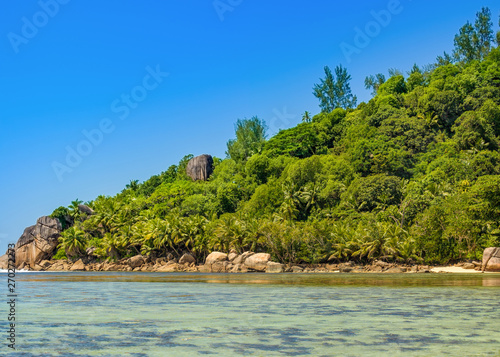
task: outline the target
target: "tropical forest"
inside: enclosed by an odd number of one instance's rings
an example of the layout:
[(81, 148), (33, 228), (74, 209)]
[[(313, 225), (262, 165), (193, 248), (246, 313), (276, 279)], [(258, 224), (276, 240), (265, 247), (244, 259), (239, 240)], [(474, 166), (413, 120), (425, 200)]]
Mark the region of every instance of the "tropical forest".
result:
[(367, 74), (365, 85), (374, 94), (369, 101), (359, 103), (351, 90), (348, 68), (341, 65), (324, 68), (324, 77), (311, 84), (312, 95), (318, 98), (317, 115), (305, 111), (299, 124), (269, 137), (265, 121), (257, 116), (236, 120), (234, 138), (228, 140), (225, 158), (213, 158), (213, 172), (207, 180), (193, 181), (186, 173), (186, 165), (194, 155), (187, 155), (177, 164), (143, 182), (133, 180), (116, 196), (101, 196), (85, 203), (93, 212), (88, 214), (79, 209), (80, 200), (74, 200), (69, 206), (56, 208), (51, 216), (60, 220), (63, 230), (54, 259), (79, 259), (90, 248), (100, 260), (117, 260), (141, 254), (152, 257), (190, 253), (200, 263), (213, 251), (241, 253), (247, 251), (270, 253), (273, 260), (286, 264), (344, 262), (368, 263), (376, 259), (388, 262), (442, 264), (481, 258), (483, 248), (500, 245), (500, 69), (500, 33), (494, 34), (491, 11), (484, 7), (471, 22), (467, 22), (455, 35), (453, 53), (444, 53), (432, 64), (416, 64), (406, 71), (390, 68), (387, 73)]

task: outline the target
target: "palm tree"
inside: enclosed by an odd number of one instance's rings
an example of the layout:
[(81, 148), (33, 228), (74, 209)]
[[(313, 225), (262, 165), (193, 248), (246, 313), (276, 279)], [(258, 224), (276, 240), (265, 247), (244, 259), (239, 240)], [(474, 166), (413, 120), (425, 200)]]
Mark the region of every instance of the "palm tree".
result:
[(73, 219), (75, 222), (79, 220), (81, 216), (81, 213), (79, 208), (78, 206), (84, 202), (78, 199), (77, 199), (73, 201), (72, 201), (70, 205), (68, 206), (70, 215)]
[(129, 184), (126, 184), (126, 189), (129, 189), (136, 192), (139, 187), (139, 180), (131, 180)]
[(70, 227), (70, 228), (61, 233), (61, 237), (59, 239), (59, 243), (58, 247), (64, 249), (68, 257), (73, 257), (77, 256), (82, 253), (85, 246), (85, 232), (76, 227)]
[(311, 121), (310, 113), (307, 111), (305, 111), (302, 117), (302, 121), (308, 123), (312, 122)]
[(231, 243), (235, 240), (234, 236), (234, 232), (236, 223), (236, 218), (232, 215), (223, 215), (219, 220), (215, 229), (214, 230), (211, 242), (212, 248), (217, 250), (224, 251), (229, 251)]
[(357, 227), (363, 232), (360, 238), (360, 248), (352, 254), (353, 256), (357, 256), (361, 259), (365, 258), (370, 261), (377, 258), (385, 260), (397, 260), (401, 256), (400, 249), (400, 243), (408, 233), (399, 226), (399, 225), (391, 223), (377, 222), (368, 227)]
[(300, 200), (302, 204), (303, 210), (303, 214), (307, 216), (312, 208), (320, 206), (318, 201), (319, 195), (321, 191), (324, 187), (324, 185), (316, 183), (313, 183), (303, 188), (299, 195)]
[(295, 184), (288, 182), (283, 185), (284, 200), (280, 208), (280, 212), (285, 219), (292, 220), (296, 218), (300, 212), (297, 207), (301, 204), (301, 194), (300, 190), (295, 190)]
[(356, 234), (357, 232), (353, 229), (347, 224), (338, 223), (333, 225), (331, 234), (332, 242), (332, 246), (333, 252), (330, 258), (336, 259), (340, 261), (345, 261), (350, 259), (354, 251), (359, 249), (357, 245), (358, 240)]
[(103, 240), (103, 247), (102, 256), (108, 257), (108, 259), (119, 259), (121, 255), (120, 251), (122, 247), (121, 248), (121, 244), (118, 233), (113, 234), (109, 232), (108, 232), (104, 235)]

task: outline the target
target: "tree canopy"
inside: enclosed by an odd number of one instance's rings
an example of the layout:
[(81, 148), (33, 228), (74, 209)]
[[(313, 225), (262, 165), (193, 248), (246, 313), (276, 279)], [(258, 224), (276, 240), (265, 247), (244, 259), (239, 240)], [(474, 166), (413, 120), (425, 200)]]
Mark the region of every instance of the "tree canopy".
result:
[(344, 109), (356, 107), (357, 98), (352, 93), (350, 86), (351, 77), (348, 73), (346, 68), (342, 67), (342, 65), (335, 66), (335, 74), (334, 76), (328, 66), (324, 66), (325, 78), (320, 80), (320, 84), (315, 84), (313, 93), (320, 101), (320, 106), (323, 112), (330, 112), (337, 108), (342, 108)]

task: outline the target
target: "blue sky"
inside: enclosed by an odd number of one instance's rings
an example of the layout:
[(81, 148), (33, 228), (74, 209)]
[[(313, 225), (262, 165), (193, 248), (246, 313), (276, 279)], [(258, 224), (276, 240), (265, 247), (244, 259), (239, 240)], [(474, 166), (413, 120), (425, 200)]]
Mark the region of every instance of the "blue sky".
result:
[[(483, 5), (491, 8), (497, 30), (499, 8), (495, 1), (470, 2), (405, 0), (344, 2), (324, 0), (303, 1), (223, 0), (122, 1), (66, 0), (5, 0), (0, 15), (0, 166), (3, 172), (0, 190), (0, 250), (4, 251), (9, 243), (17, 241), (24, 228), (35, 223), (37, 217), (49, 214), (60, 205), (67, 206), (73, 199), (92, 200), (100, 194), (115, 195), (132, 179), (144, 180), (163, 171), (187, 154), (211, 154), (223, 158), (227, 140), (233, 137), (235, 120), (256, 115), (268, 123), (271, 134), (298, 123), (304, 111), (318, 113), (318, 101), (312, 94), (312, 87), (323, 75), (323, 66), (345, 65), (352, 76), (351, 86), (359, 101), (367, 101), (371, 97), (363, 84), (365, 76), (395, 68), (406, 71), (415, 63), (423, 65), (433, 62), (436, 56), (452, 49), (454, 35), (467, 20), (472, 20)], [(355, 45), (356, 28), (371, 35), (349, 57), (341, 49)]]

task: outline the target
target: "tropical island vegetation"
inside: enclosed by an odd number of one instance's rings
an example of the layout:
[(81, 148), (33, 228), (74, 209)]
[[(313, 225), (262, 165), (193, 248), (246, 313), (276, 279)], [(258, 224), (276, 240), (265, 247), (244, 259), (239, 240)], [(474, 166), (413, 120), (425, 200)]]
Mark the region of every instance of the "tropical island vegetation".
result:
[(490, 9), (484, 8), (477, 14), (475, 22), (465, 24), (456, 35), (454, 53), (440, 55), (434, 64), (421, 67), (415, 65), (407, 74), (391, 68), (388, 79), (381, 73), (366, 77), (365, 86), (373, 91), (373, 99), (359, 104), (349, 88), (350, 77), (345, 67), (337, 66), (333, 72), (325, 66), (325, 77), (313, 87), (313, 93), (319, 100), (321, 112), (315, 115), (305, 112), (301, 123), (267, 139), (265, 122), (257, 117), (237, 121), (234, 139), (228, 141), (226, 159), (214, 158), (213, 173), (207, 181), (193, 181), (186, 174), (186, 165), (193, 155), (187, 155), (177, 164), (141, 183), (132, 180), (116, 197), (100, 196), (86, 204), (95, 212), (89, 216), (77, 208), (81, 201), (76, 200), (68, 207), (59, 207), (51, 215), (61, 221), (64, 229), (55, 259), (83, 257), (89, 247), (102, 259), (119, 259), (139, 254), (161, 257), (169, 253), (179, 256), (188, 251), (200, 262), (212, 251), (266, 252), (282, 263), (319, 263), (351, 260), (363, 263), (377, 259), (396, 262), (443, 263), (480, 258), (484, 247), (500, 245), (500, 153), (500, 33), (494, 35)]

